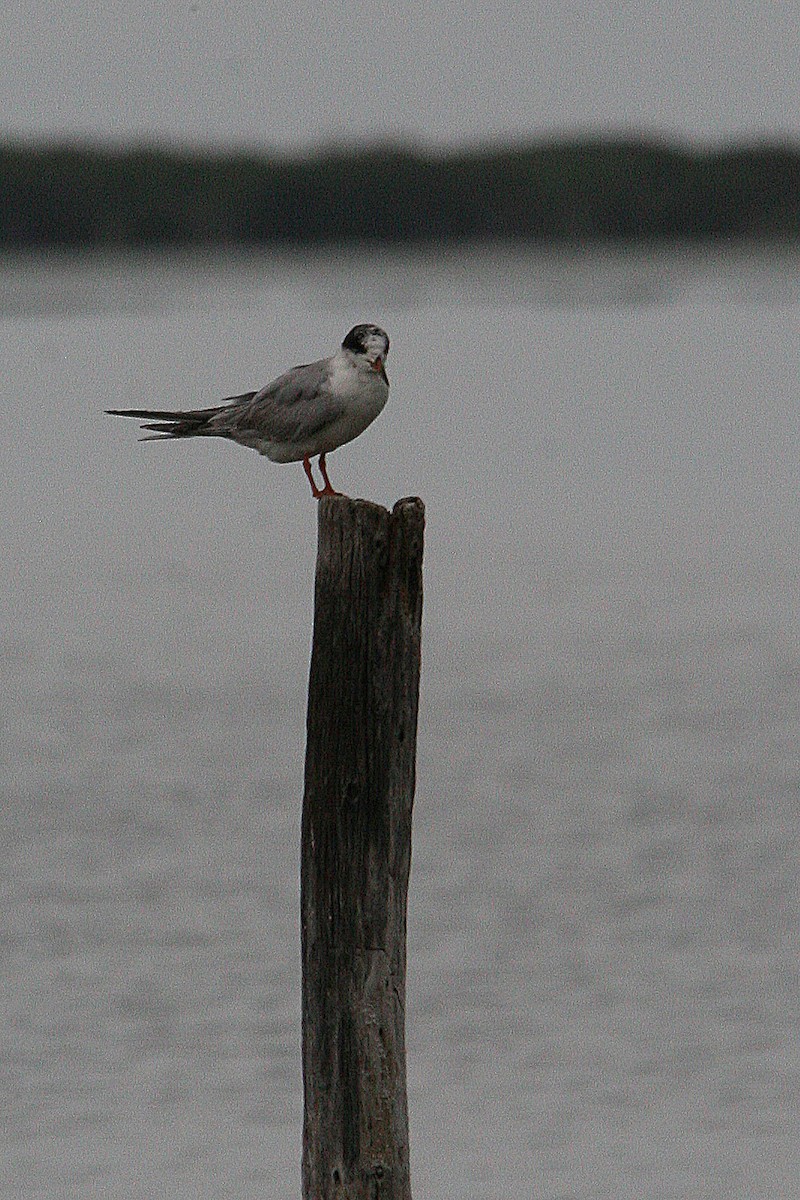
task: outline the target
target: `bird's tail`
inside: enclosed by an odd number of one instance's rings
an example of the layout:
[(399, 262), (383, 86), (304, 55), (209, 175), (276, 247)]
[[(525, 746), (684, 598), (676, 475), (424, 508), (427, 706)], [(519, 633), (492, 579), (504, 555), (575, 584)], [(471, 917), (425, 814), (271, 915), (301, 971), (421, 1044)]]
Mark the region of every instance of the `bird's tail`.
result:
[[(230, 436), (227, 430), (212, 426), (213, 418), (228, 409), (229, 401), (209, 409), (184, 411), (130, 410), (105, 410), (110, 415), (119, 415), (150, 422), (142, 425), (141, 429), (153, 431), (150, 435), (139, 440), (159, 440), (199, 436)], [(256, 393), (252, 392), (231, 400), (242, 401), (251, 399)]]

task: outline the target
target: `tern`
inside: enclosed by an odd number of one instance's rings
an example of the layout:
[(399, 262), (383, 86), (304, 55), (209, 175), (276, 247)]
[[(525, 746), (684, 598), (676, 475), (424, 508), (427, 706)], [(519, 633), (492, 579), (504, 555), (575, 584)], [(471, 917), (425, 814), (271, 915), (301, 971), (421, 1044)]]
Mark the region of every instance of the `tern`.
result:
[[(277, 464), (302, 461), (314, 498), (341, 494), (332, 488), (326, 469), (326, 454), (359, 436), (382, 411), (388, 398), (389, 384), (384, 365), (389, 349), (389, 337), (375, 324), (354, 325), (334, 355), (309, 364), (296, 366), (259, 390), (228, 398), (215, 407), (189, 411), (106, 410), (109, 414), (131, 417), (151, 422), (141, 427), (154, 432), (142, 441), (204, 436), (222, 437), (254, 449)], [(319, 488), (312, 473), (311, 458), (317, 456), (324, 487)]]

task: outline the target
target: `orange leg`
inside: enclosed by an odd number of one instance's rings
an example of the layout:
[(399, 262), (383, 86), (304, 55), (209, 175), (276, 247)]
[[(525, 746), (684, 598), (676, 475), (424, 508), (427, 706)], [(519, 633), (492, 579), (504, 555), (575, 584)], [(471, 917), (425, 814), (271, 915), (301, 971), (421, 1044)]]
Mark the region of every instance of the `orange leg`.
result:
[(309, 456), (305, 456), (303, 459), (303, 467), (311, 486), (312, 494), (315, 499), (319, 499), (324, 493), (324, 491), (318, 488), (314, 479)]
[(303, 458), (303, 466), (311, 487), (313, 498), (318, 499), (326, 495), (339, 495), (343, 494), (334, 490), (331, 484), (327, 473), (325, 461), (325, 455), (324, 453), (319, 456), (319, 467), (324, 483), (323, 489), (318, 488), (313, 476), (309, 455)]
[(324, 452), (320, 456), (318, 461), (320, 470), (325, 484), (322, 494), (329, 495), (343, 495), (334, 489), (331, 484), (326, 469), (326, 456)]

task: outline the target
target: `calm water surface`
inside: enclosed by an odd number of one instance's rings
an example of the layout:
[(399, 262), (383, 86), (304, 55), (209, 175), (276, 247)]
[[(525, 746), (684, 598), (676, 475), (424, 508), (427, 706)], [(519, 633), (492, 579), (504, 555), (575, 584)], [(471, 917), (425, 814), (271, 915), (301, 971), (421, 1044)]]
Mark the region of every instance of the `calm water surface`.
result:
[(386, 504), (412, 493), (427, 501), (425, 652), (409, 937), (408, 1062), (415, 1196), (447, 1200), (745, 1200), (796, 1197), (800, 1183), (800, 735), (798, 339), (800, 256), (787, 252), (520, 255), (479, 248), (461, 256), (332, 253), (315, 258), (8, 260), (0, 264), (5, 432), (2, 441), (2, 753), (0, 986), (0, 1197), (16, 1200), (104, 1197), (110, 1200), (279, 1200), (299, 1194), (300, 1129), (298, 842), (316, 516), (302, 471), (224, 444), (139, 445), (134, 427), (101, 415), (104, 406), (199, 406), (265, 382), (287, 366), (328, 352), (356, 320), (377, 320), (390, 330), (392, 399), (376, 425), (330, 460), (334, 484)]

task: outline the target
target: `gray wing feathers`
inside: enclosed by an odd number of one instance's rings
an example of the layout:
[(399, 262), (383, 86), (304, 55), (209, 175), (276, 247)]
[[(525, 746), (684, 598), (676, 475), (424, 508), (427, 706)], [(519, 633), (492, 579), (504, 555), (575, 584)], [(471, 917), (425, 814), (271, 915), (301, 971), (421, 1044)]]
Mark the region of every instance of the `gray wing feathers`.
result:
[(261, 449), (265, 443), (306, 446), (319, 431), (338, 419), (345, 410), (345, 404), (333, 394), (330, 384), (331, 373), (330, 360), (321, 361), (295, 367), (258, 391), (227, 398), (221, 405), (205, 409), (181, 411), (137, 410), (106, 410), (114, 415), (124, 415), (152, 422), (141, 427), (156, 435), (141, 440), (203, 436), (219, 436)]
[(220, 433), (228, 432), (237, 437), (248, 436), (280, 443), (304, 443), (342, 413), (344, 409), (342, 401), (333, 395), (330, 388), (330, 368), (327, 360), (295, 367), (253, 395), (251, 399), (222, 410), (210, 423)]
[(250, 392), (237, 397), (228, 398), (223, 408), (216, 406), (207, 409), (180, 411), (170, 410), (105, 410), (111, 415), (120, 415), (158, 423), (141, 425), (143, 429), (152, 430), (159, 436), (142, 437), (141, 441), (154, 440), (165, 437), (170, 438), (200, 436), (226, 436), (223, 431), (213, 427), (214, 418), (222, 411), (228, 411), (228, 407), (250, 400), (256, 393)]

